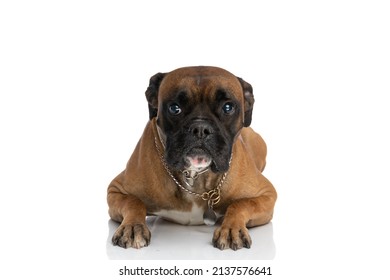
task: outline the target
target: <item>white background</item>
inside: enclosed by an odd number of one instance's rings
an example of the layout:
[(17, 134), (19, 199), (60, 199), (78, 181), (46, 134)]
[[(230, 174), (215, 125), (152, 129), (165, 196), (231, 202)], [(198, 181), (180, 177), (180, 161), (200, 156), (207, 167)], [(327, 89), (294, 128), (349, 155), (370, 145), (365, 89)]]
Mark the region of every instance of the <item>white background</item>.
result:
[(148, 119), (147, 105), (144, 95), (150, 75), (188, 65), (213, 65), (225, 68), (252, 84), (256, 99), (252, 125), (265, 139), (269, 147), (268, 164), (265, 174), (275, 185), (279, 194), (273, 222), (273, 237), (276, 248), (276, 258), (269, 263), (274, 269), (274, 279), (329, 279), (362, 276), (358, 279), (389, 279), (389, 180), (390, 8), (384, 1), (165, 1), (118, 1), (1, 1), (0, 6), (0, 188), (0, 214), (2, 224), (0, 234), (1, 274), (8, 275), (6, 279), (46, 276), (59, 280), (73, 277), (118, 279), (117, 270), (123, 265), (132, 263), (107, 260), (108, 217), (105, 196), (108, 183), (123, 168)]

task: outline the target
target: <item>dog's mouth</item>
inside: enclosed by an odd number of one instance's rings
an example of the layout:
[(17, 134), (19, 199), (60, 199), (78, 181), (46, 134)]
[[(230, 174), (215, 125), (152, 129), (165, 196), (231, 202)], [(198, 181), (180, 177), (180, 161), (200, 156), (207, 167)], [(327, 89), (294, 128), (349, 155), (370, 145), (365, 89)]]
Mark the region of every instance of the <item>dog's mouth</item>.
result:
[(185, 157), (185, 168), (187, 169), (199, 171), (203, 170), (207, 168), (211, 165), (212, 161), (212, 158), (210, 154), (205, 150), (201, 148), (194, 148), (190, 150), (190, 151)]
[[(231, 149), (227, 142), (222, 137), (217, 135), (213, 141), (198, 141), (183, 139), (184, 136), (180, 137), (171, 137), (167, 138), (165, 154), (165, 159), (168, 165), (175, 171), (192, 170), (198, 172), (209, 169), (214, 173), (222, 173), (227, 171), (230, 165), (229, 160), (231, 156)], [(171, 140), (175, 138), (175, 142)]]

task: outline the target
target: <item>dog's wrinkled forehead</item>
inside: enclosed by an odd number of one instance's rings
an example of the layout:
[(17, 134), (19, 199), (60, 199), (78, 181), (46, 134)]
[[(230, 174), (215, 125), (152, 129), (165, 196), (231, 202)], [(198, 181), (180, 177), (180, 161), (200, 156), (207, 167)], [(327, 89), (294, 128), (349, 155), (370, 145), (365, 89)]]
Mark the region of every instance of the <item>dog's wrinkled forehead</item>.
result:
[(183, 93), (190, 96), (194, 101), (205, 97), (213, 99), (217, 92), (224, 92), (234, 98), (241, 102), (243, 98), (242, 88), (240, 83), (234, 75), (223, 69), (215, 67), (188, 67), (186, 68), (181, 68), (173, 71), (167, 74), (162, 81), (159, 90), (159, 97), (165, 99), (173, 98), (179, 93)]
[(201, 106), (203, 104), (217, 104), (226, 101), (232, 102), (237, 105), (243, 114), (243, 123), (246, 128), (251, 124), (252, 111), (254, 102), (253, 89), (251, 85), (244, 80), (221, 68), (206, 66), (197, 66), (193, 67), (188, 67), (180, 68), (168, 73), (157, 73), (150, 78), (149, 85), (145, 93), (148, 104), (150, 120), (162, 114), (164, 104), (171, 102), (178, 102), (180, 105), (185, 104), (189, 104)]

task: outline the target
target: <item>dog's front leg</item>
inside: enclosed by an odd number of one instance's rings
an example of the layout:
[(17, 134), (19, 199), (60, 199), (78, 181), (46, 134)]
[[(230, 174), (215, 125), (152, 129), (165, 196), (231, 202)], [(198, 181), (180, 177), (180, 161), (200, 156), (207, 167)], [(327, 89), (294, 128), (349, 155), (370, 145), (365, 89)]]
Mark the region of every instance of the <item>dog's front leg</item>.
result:
[(146, 225), (146, 208), (143, 202), (136, 197), (130, 194), (123, 194), (113, 185), (111, 185), (108, 190), (108, 195), (109, 215), (114, 220), (121, 223), (112, 238), (113, 244), (125, 248), (132, 247), (138, 249), (149, 245), (151, 237), (150, 232)]
[(275, 203), (275, 195), (273, 192), (269, 194), (264, 194), (258, 197), (242, 199), (236, 201), (229, 205), (227, 209), (221, 226), (215, 230), (212, 241), (213, 245), (221, 250), (230, 248), (236, 250), (245, 247), (249, 249), (252, 243), (247, 227), (259, 226), (267, 223), (272, 219), (274, 203)]

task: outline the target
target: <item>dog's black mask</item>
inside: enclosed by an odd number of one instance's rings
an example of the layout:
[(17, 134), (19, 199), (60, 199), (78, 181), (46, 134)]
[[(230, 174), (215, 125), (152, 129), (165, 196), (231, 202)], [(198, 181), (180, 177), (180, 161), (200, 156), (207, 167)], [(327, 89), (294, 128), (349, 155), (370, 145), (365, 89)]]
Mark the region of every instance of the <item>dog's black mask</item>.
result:
[(188, 159), (196, 159), (199, 161), (211, 161), (210, 167), (213, 172), (225, 172), (228, 170), (235, 133), (218, 124), (210, 118), (206, 119), (191, 119), (185, 118), (177, 122), (173, 122), (165, 126), (166, 142), (166, 153), (165, 155), (168, 165), (177, 170), (183, 170), (191, 165)]

